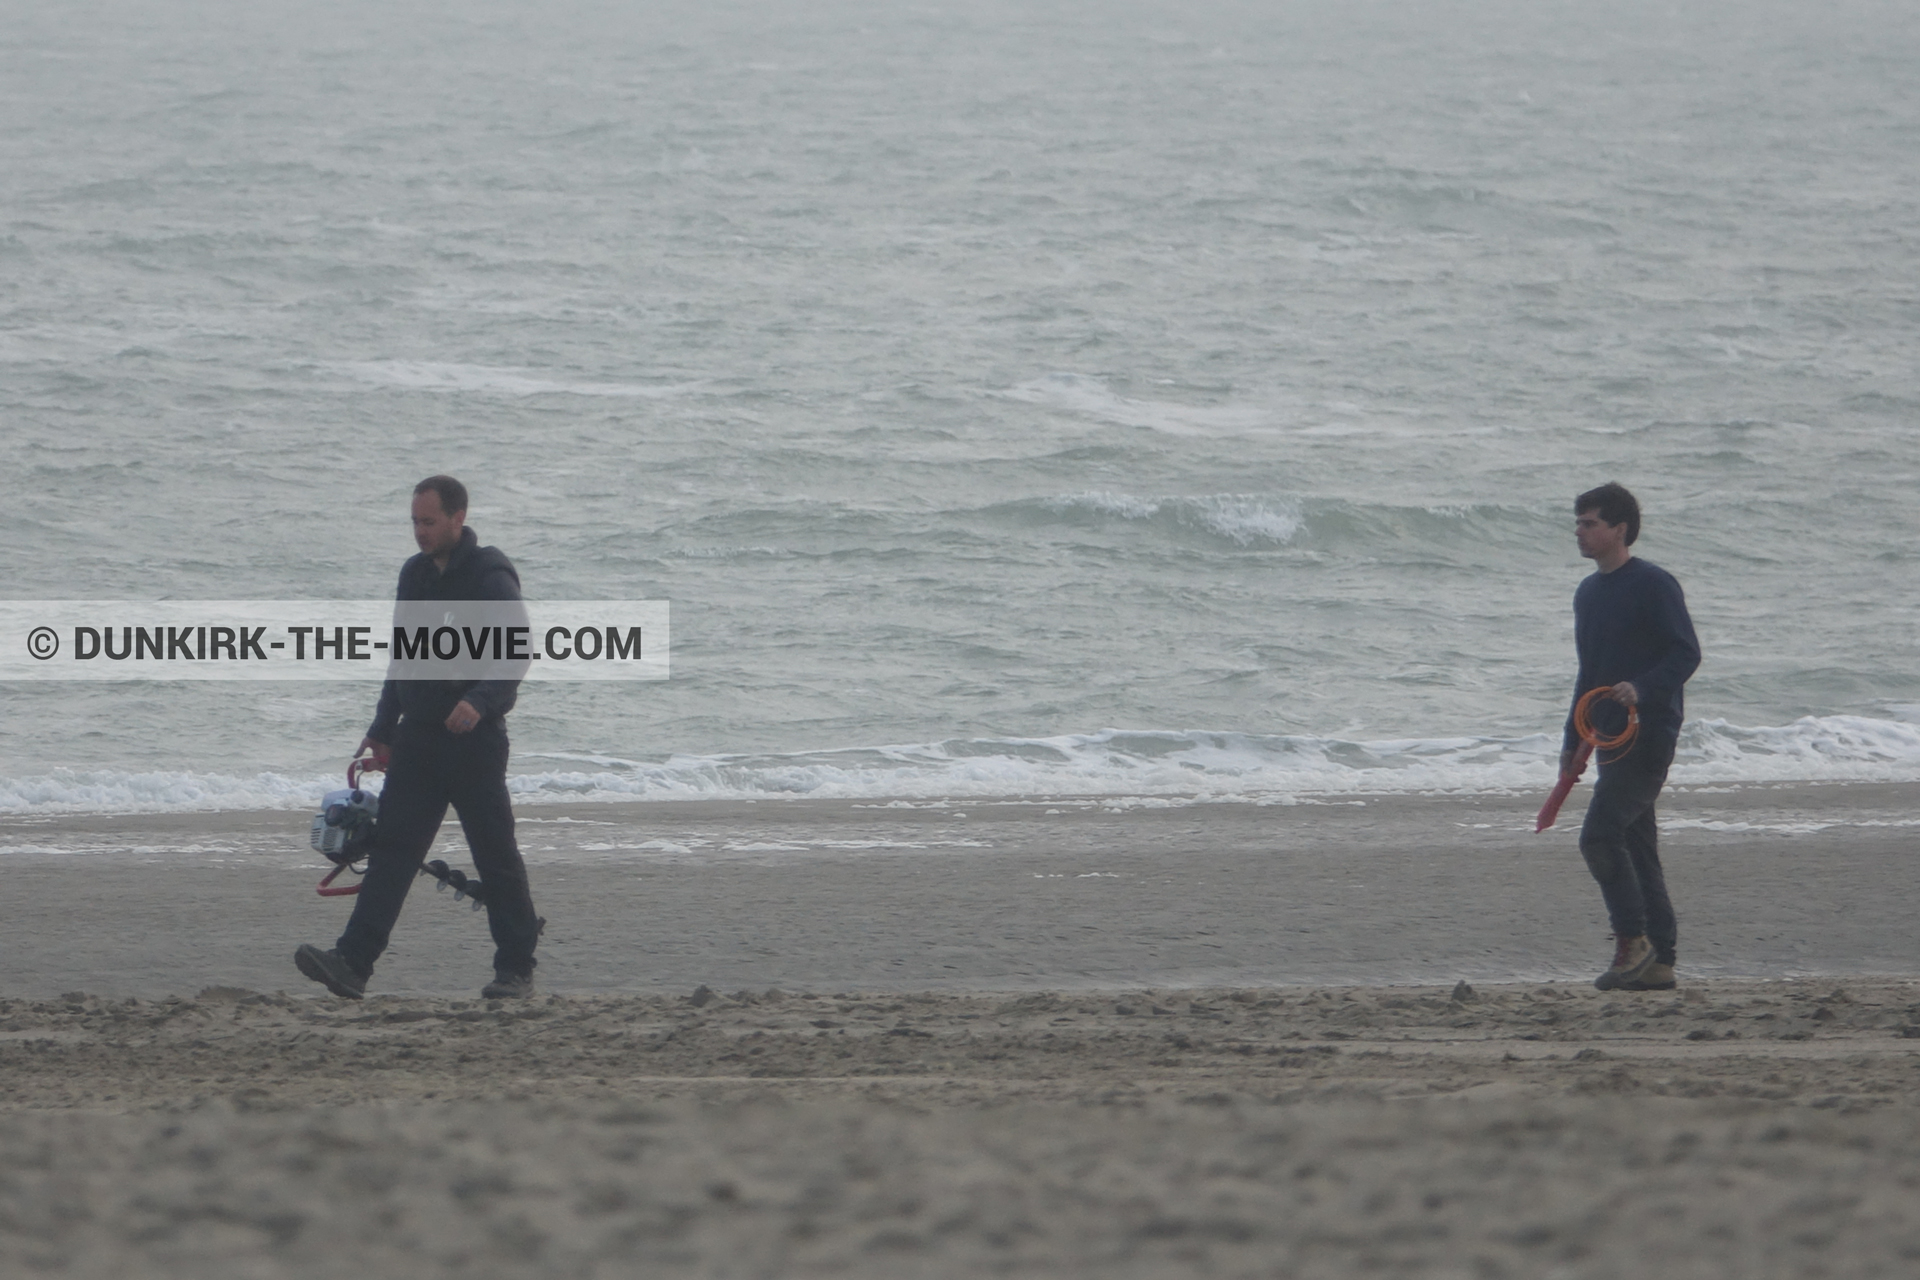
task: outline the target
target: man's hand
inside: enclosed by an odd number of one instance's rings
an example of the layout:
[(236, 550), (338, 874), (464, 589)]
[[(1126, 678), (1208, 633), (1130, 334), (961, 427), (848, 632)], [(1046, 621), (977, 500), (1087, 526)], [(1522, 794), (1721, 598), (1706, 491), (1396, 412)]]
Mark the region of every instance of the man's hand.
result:
[(1560, 753), (1559, 762), (1559, 772), (1562, 778), (1571, 776), (1577, 779), (1576, 764), (1577, 753), (1572, 750), (1564, 750)]
[(390, 746), (369, 736), (362, 739), (354, 754), (356, 759), (370, 752), (373, 761), (372, 770), (378, 772), (386, 771), (390, 761)]
[(463, 734), (473, 729), (480, 722), (481, 714), (468, 701), (462, 700), (456, 706), (445, 721), (446, 729), (455, 734)]
[(1608, 696), (1613, 700), (1629, 708), (1636, 707), (1639, 700), (1636, 688), (1629, 682), (1620, 682), (1613, 686)]

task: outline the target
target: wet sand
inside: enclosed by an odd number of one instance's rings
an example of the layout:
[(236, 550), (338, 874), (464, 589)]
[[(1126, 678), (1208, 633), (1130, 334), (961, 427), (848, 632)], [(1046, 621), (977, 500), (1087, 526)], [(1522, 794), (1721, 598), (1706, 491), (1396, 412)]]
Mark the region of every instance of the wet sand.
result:
[[(1067, 801), (904, 807), (831, 801), (522, 806), (519, 825), (539, 909), (549, 920), (540, 976), (547, 989), (567, 993), (782, 987), (821, 990), (1071, 990), (1097, 987), (1550, 980), (1589, 978), (1611, 953), (1600, 898), (1577, 852), (1578, 791), (1560, 828), (1535, 836), (1530, 821), (1539, 797), (1377, 797), (1288, 806), (1209, 804), (1135, 808)], [(311, 892), (326, 865), (307, 849), (304, 812), (0, 820), (0, 859), (9, 883), (0, 995), (48, 997), (71, 989), (152, 998), (226, 984), (268, 991), (304, 985), (289, 962), (300, 941), (332, 945), (351, 904)], [(1682, 919), (1682, 964), (1696, 978), (1920, 972), (1909, 905), (1920, 900), (1919, 787), (1800, 786), (1678, 793), (1663, 804), (1667, 872)], [(373, 989), (393, 994), (472, 995), (491, 973), (485, 922), (419, 880)], [(471, 868), (455, 829), (440, 855)]]
[(364, 1003), (331, 999), (290, 969), (292, 943), (330, 938), (346, 908), (314, 897), (300, 814), (0, 821), (9, 892), (0, 974), (0, 1274), (90, 1276), (1175, 1276), (1666, 1277), (1903, 1276), (1920, 1273), (1920, 988), (1909, 917), (1916, 885), (1908, 787), (1788, 787), (1674, 795), (1666, 855), (1684, 920), (1682, 990), (1628, 995), (1591, 989), (1606, 930), (1569, 830), (1533, 837), (1530, 798), (1403, 798), (1289, 807), (1053, 804), (882, 808), (840, 804), (527, 807), (521, 829), (550, 926), (538, 997), (521, 1005), (472, 999), (489, 953), (481, 918), (423, 892)]

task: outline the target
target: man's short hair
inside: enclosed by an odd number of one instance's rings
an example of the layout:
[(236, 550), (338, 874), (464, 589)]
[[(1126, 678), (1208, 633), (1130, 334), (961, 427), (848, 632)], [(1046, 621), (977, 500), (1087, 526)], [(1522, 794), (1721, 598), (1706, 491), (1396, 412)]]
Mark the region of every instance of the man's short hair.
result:
[(466, 487), (455, 478), (444, 474), (428, 477), (415, 486), (413, 492), (416, 497), (431, 491), (437, 494), (443, 511), (448, 516), (466, 511), (468, 506), (468, 493)]
[(1579, 495), (1575, 501), (1575, 516), (1590, 511), (1596, 512), (1601, 520), (1610, 526), (1627, 525), (1625, 543), (1630, 546), (1636, 541), (1640, 526), (1640, 507), (1633, 494), (1617, 482), (1610, 482)]

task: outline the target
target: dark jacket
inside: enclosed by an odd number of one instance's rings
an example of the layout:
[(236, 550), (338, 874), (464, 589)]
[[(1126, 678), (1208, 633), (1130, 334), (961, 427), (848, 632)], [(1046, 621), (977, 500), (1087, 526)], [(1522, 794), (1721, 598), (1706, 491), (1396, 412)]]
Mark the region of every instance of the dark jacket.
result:
[[(1641, 737), (1656, 749), (1670, 749), (1678, 735), (1684, 716), (1683, 685), (1701, 663), (1700, 649), (1680, 586), (1670, 573), (1643, 559), (1631, 558), (1611, 573), (1595, 572), (1581, 582), (1574, 599), (1576, 646), (1580, 665), (1573, 702), (1594, 688), (1630, 681), (1637, 690)], [(1625, 710), (1618, 704), (1602, 698), (1593, 711), (1596, 730), (1608, 735), (1625, 725)], [(1579, 742), (1570, 711), (1563, 739), (1566, 749), (1573, 750)]]
[[(396, 590), (397, 600), (521, 600), (519, 578), (509, 558), (496, 547), (480, 547), (473, 528), (465, 528), (443, 572), (425, 552), (410, 557), (402, 567)], [(517, 699), (517, 680), (459, 681), (389, 680), (384, 684), (369, 737), (390, 744), (401, 719), (441, 725), (460, 701), (468, 701), (480, 714), (483, 722), (502, 719)]]

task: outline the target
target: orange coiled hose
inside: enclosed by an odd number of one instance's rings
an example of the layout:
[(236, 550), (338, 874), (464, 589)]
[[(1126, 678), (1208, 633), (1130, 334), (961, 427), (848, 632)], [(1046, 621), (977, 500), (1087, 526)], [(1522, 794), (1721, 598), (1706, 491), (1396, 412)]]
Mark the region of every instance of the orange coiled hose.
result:
[(1597, 700), (1611, 693), (1612, 685), (1591, 689), (1576, 704), (1573, 715), (1573, 723), (1576, 733), (1599, 752), (1623, 751), (1630, 747), (1637, 736), (1639, 724), (1636, 708), (1628, 708), (1628, 723), (1619, 734), (1609, 737), (1600, 736), (1591, 722), (1591, 706)]

